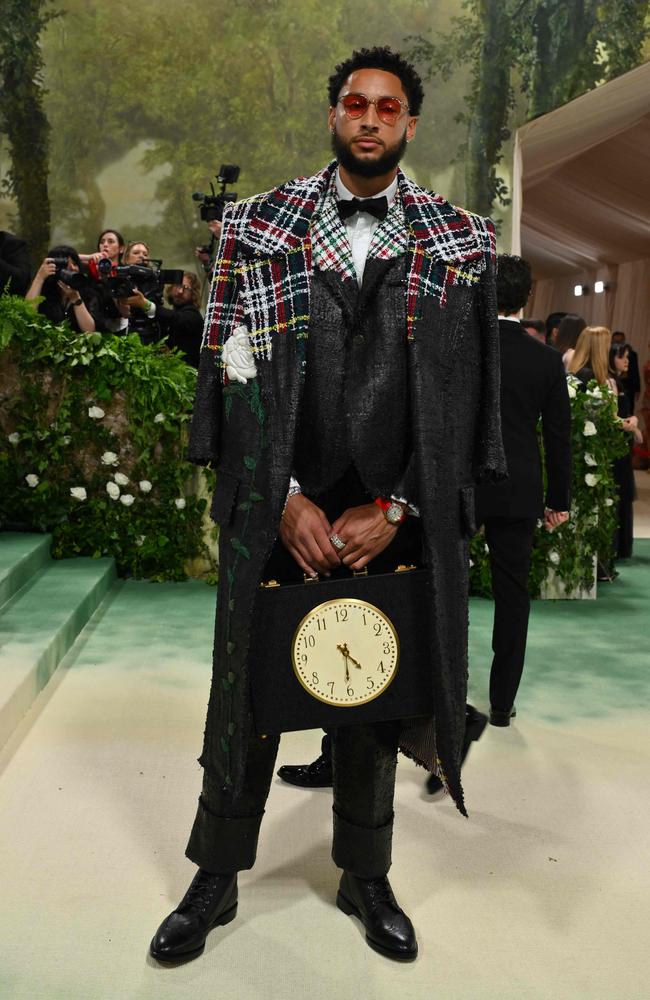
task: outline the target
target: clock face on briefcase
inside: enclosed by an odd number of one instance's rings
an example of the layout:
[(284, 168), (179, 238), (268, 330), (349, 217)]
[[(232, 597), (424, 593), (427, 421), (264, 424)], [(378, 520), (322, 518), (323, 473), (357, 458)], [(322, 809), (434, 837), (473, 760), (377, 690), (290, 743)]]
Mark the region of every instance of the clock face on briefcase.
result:
[(340, 598), (325, 602), (312, 609), (302, 620), (295, 631), (292, 646), (292, 662), (295, 673), (302, 686), (315, 698), (332, 706), (351, 707), (360, 705), (375, 699), (391, 684), (397, 672), (399, 657), (399, 641), (396, 630), (388, 617), (375, 606), (363, 600), (352, 598)]

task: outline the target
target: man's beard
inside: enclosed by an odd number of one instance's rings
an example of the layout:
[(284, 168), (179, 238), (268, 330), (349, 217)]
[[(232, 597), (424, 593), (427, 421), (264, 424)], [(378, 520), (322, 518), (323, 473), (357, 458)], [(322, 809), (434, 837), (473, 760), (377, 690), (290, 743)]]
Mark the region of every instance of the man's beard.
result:
[(347, 145), (341, 140), (336, 131), (332, 135), (332, 148), (339, 163), (351, 174), (367, 178), (378, 177), (390, 173), (400, 162), (406, 149), (407, 141), (405, 133), (397, 146), (390, 149), (385, 149), (382, 155), (377, 160), (360, 160), (352, 150), (351, 144)]

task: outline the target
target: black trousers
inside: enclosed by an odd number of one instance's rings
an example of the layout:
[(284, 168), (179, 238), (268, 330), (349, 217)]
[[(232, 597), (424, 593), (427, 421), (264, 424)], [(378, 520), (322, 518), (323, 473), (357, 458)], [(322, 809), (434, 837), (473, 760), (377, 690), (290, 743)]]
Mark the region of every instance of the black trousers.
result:
[[(370, 725), (344, 727), (331, 730), (333, 777), (333, 835), (332, 856), (336, 865), (362, 878), (370, 879), (386, 875), (391, 865), (393, 805), (398, 739), (401, 726), (400, 722), (384, 722)], [(228, 873), (252, 868), (256, 858), (259, 833), (272, 778), (279, 744), (279, 736), (260, 737), (253, 733), (250, 737), (243, 792), (235, 800), (206, 770), (197, 813), (186, 851), (187, 857), (200, 867), (215, 873)]]
[[(394, 789), (400, 721), (391, 721), (370, 725), (342, 727), (330, 731), (332, 748), (334, 821), (332, 855), (336, 865), (362, 878), (383, 877), (390, 869), (391, 857)], [(251, 868), (255, 861), (260, 827), (273, 774), (279, 743), (279, 736), (262, 737), (250, 733), (243, 792), (235, 800), (206, 770), (196, 818), (186, 851), (188, 858), (204, 869), (218, 874)], [(391, 544), (372, 562), (369, 572), (391, 572), (399, 562), (422, 564), (422, 537), (419, 519), (410, 517), (399, 529)], [(332, 522), (348, 507), (369, 502), (371, 498), (354, 469), (350, 469), (334, 486), (313, 498)], [(278, 538), (263, 574), (281, 581), (302, 580), (302, 572)], [(349, 570), (342, 569), (334, 572), (349, 575)]]
[(507, 711), (514, 705), (524, 666), (530, 606), (528, 581), (536, 518), (485, 517), (481, 519), (485, 527), (485, 535), (489, 550), (494, 600), (494, 617), (492, 643), (493, 657), (490, 676), (490, 705), (495, 709)]

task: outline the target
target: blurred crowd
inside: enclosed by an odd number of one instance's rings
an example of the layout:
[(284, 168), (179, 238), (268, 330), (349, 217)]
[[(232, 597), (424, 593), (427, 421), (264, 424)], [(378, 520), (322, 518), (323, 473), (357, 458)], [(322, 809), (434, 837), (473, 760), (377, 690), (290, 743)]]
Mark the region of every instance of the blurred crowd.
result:
[[(172, 272), (161, 270), (161, 261), (154, 259), (149, 245), (141, 240), (126, 240), (117, 229), (106, 229), (98, 235), (95, 249), (85, 253), (65, 243), (51, 247), (32, 278), (28, 249), (24, 240), (5, 231), (0, 231), (0, 291), (30, 299), (41, 299), (37, 310), (55, 324), (67, 321), (72, 330), (79, 333), (104, 332), (120, 335), (137, 334), (143, 343), (150, 344), (166, 339), (166, 346), (179, 349), (188, 364), (198, 367), (204, 317), (201, 312), (202, 282), (195, 272), (180, 270)], [(210, 261), (206, 248), (197, 248), (196, 255), (205, 270), (209, 269)]]

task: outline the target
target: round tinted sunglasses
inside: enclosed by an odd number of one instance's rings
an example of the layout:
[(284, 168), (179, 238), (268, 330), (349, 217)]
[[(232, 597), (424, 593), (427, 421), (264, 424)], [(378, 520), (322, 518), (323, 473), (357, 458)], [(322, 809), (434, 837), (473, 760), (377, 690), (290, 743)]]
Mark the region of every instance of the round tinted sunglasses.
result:
[(408, 105), (397, 98), (388, 96), (372, 99), (361, 93), (350, 93), (338, 99), (338, 100), (347, 116), (352, 119), (358, 119), (364, 116), (371, 104), (375, 106), (377, 114), (381, 121), (389, 125), (394, 125), (404, 111), (408, 112)]

